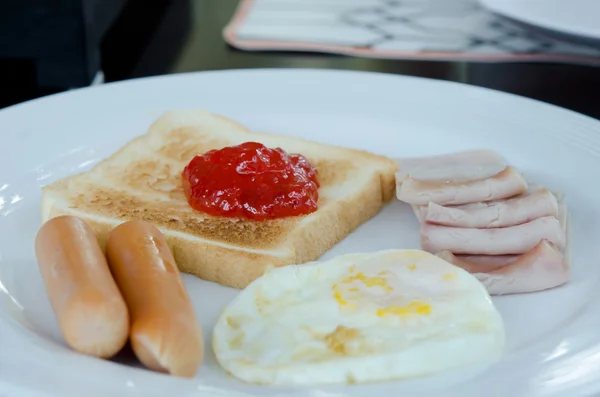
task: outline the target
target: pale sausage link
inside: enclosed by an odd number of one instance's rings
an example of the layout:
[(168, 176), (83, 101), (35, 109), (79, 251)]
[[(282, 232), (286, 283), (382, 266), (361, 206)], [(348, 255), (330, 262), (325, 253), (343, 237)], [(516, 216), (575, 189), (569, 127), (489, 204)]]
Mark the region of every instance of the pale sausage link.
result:
[(131, 313), (131, 330), (130, 337), (133, 350), (142, 363), (151, 369), (184, 377), (193, 377), (202, 361), (203, 351), (203, 342), (201, 330), (184, 284), (172, 254), (164, 237), (156, 227), (144, 221), (129, 221), (115, 228), (109, 235), (106, 247), (106, 251), (110, 267)]
[(106, 259), (99, 245), (93, 230), (86, 222), (76, 216), (61, 216), (49, 220), (40, 229), (35, 240), (35, 251), (39, 267), (51, 305), (66, 343), (75, 350), (82, 353), (103, 358), (108, 358), (116, 354), (126, 343), (129, 330), (129, 319), (127, 307), (110, 272)]

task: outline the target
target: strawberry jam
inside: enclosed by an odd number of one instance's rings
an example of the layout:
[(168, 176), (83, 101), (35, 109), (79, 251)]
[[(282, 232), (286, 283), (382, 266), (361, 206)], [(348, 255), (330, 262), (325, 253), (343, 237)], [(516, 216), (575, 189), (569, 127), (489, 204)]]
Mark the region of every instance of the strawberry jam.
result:
[(239, 145), (210, 151), (202, 155), (195, 156), (182, 172), (184, 192), (192, 208), (214, 216), (245, 218), (259, 221), (263, 220), (308, 214), (317, 210), (319, 183), (317, 179), (317, 170), (300, 154), (289, 154), (280, 148), (271, 149), (257, 142), (248, 142)]

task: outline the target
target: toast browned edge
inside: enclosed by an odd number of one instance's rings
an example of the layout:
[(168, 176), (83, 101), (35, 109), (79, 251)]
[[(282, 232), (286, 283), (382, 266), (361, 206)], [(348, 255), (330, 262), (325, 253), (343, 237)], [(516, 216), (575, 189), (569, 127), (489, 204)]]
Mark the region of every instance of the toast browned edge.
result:
[[(372, 178), (359, 194), (339, 201), (339, 205), (329, 206), (324, 210), (310, 223), (302, 224), (291, 233), (288, 239), (293, 241), (292, 256), (279, 256), (267, 251), (256, 252), (225, 246), (209, 241), (199, 241), (180, 233), (174, 232), (163, 225), (157, 225), (164, 234), (177, 262), (179, 268), (182, 272), (197, 275), (199, 278), (235, 288), (243, 288), (264, 273), (267, 267), (303, 263), (315, 260), (361, 225), (376, 215), (383, 205), (395, 196), (395, 173), (397, 169), (396, 163), (392, 160), (360, 150), (341, 148), (354, 152), (358, 155), (371, 157), (375, 160), (389, 162), (389, 169), (373, 174)], [(93, 214), (82, 213), (75, 208), (62, 208), (52, 204), (46, 218), (68, 214), (77, 215), (86, 220), (95, 231), (102, 247), (104, 247), (108, 234), (112, 228), (129, 219), (112, 219), (99, 217)], [(53, 190), (68, 182), (66, 178), (43, 188), (43, 201), (49, 200)]]

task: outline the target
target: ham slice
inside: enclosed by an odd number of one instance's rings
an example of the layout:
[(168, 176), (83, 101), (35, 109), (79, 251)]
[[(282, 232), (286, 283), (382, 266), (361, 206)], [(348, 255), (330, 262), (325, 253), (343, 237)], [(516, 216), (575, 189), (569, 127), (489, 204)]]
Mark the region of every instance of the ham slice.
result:
[(540, 240), (545, 239), (556, 245), (561, 250), (565, 244), (565, 235), (562, 224), (556, 217), (546, 216), (520, 225), (501, 228), (484, 229), (441, 226), (425, 223), (421, 224), (421, 243), (422, 249), (433, 253), (447, 250), (454, 253), (465, 254), (490, 255), (521, 254), (531, 250)]
[[(467, 258), (457, 256), (448, 251), (438, 252), (438, 256), (443, 259), (474, 274), (487, 289), (491, 295), (497, 295), (523, 293), (541, 291), (559, 286), (567, 282), (571, 276), (568, 262), (563, 256), (560, 249), (547, 240), (542, 240), (537, 245), (527, 252), (519, 256), (513, 257), (488, 258), (482, 257), (478, 259), (473, 257)], [(495, 269), (493, 265), (499, 265)]]
[(427, 206), (421, 206), (413, 205), (411, 206), (419, 222), (423, 222), (425, 217), (427, 213)]
[(504, 158), (494, 151), (485, 149), (475, 149), (466, 151), (427, 157), (407, 158), (397, 160), (399, 171), (396, 175), (396, 179), (399, 184), (410, 178), (418, 181), (441, 182), (463, 182), (475, 180), (486, 179), (499, 173), (508, 166)]
[(490, 178), (463, 182), (424, 182), (409, 177), (397, 186), (397, 198), (412, 205), (427, 205), (432, 202), (442, 205), (456, 205), (497, 200), (514, 196), (526, 192), (528, 187), (526, 180), (515, 168), (508, 166), (502, 171)]
[(476, 203), (457, 206), (442, 206), (432, 202), (426, 207), (420, 207), (420, 219), (430, 223), (441, 225), (468, 228), (492, 228), (514, 226), (547, 216), (558, 217), (558, 202), (554, 194), (546, 189), (542, 189), (533, 192), (518, 196), (514, 198), (485, 203)]
[(442, 251), (435, 254), (445, 260), (471, 273), (489, 273), (502, 268), (518, 260), (523, 255), (498, 255), (494, 256), (490, 255), (456, 255), (448, 251)]

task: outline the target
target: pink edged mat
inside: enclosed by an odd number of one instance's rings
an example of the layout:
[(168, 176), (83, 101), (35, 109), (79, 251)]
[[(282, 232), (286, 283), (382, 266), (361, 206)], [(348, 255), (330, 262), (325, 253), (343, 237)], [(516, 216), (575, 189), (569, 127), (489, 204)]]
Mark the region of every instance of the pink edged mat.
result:
[(300, 51), (341, 54), (384, 59), (453, 60), (495, 62), (534, 61), (593, 64), (600, 65), (600, 49), (584, 44), (577, 44), (543, 36), (526, 28), (494, 15), (480, 6), (477, 0), (241, 0), (234, 16), (223, 32), (226, 42), (239, 49), (250, 51)]

